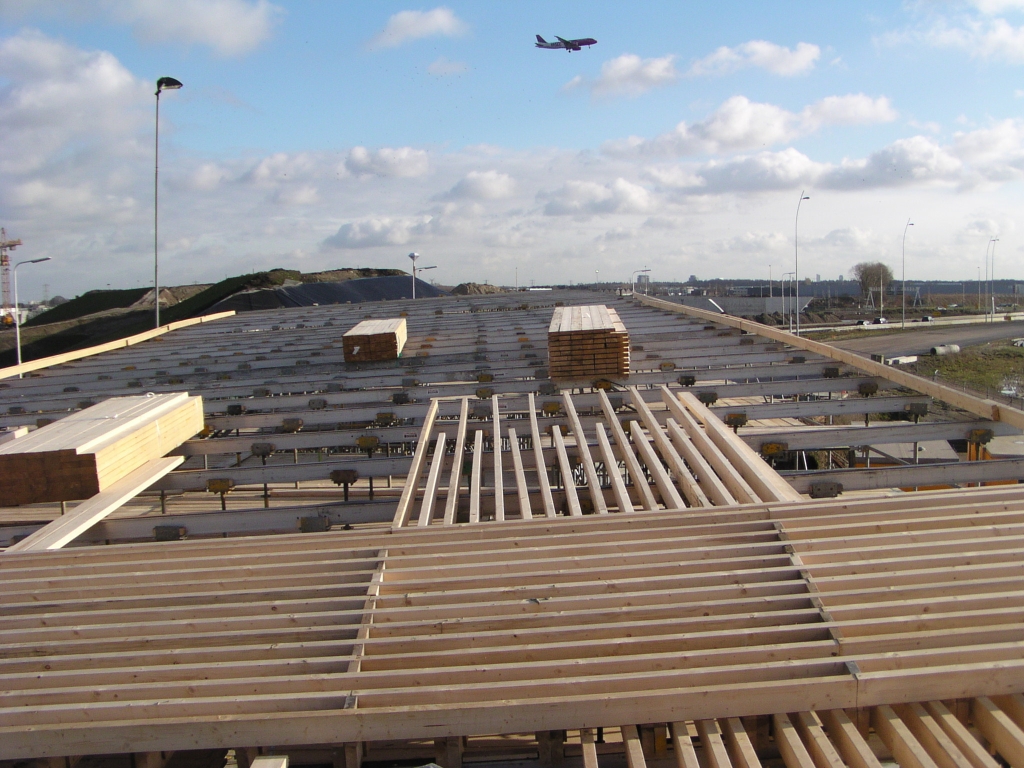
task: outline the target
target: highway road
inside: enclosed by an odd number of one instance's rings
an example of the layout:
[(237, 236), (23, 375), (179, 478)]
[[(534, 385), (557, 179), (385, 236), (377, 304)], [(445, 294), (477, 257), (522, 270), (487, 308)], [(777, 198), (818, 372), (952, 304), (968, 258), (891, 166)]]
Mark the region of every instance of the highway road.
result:
[(889, 357), (928, 354), (932, 347), (942, 344), (957, 344), (963, 347), (983, 344), (987, 342), (1024, 337), (1024, 320), (989, 324), (949, 326), (923, 326), (916, 324), (912, 329), (909, 323), (905, 332), (895, 328), (893, 333), (857, 339), (842, 339), (829, 342), (835, 346), (860, 353), (864, 355), (879, 354)]

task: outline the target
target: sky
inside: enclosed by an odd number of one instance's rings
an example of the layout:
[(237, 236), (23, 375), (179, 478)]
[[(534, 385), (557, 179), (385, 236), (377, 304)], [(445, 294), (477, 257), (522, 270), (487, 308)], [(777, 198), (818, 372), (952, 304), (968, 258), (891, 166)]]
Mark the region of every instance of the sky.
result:
[[(21, 299), (153, 285), (155, 80), (170, 75), (185, 85), (160, 97), (159, 253), (161, 284), (208, 282), (244, 272), (280, 267), (307, 271), (347, 267), (410, 268), (409, 253), (438, 268), (424, 275), (445, 285), (471, 281), (510, 285), (628, 281), (634, 271), (649, 267), (651, 279), (766, 278), (795, 270), (795, 234), (799, 235), (799, 277), (846, 278), (858, 262), (880, 260), (908, 279), (975, 280), (993, 252), (995, 276), (1024, 278), (1018, 266), (1024, 246), (1024, 0), (773, 2), (561, 2), (477, 0), (431, 4), (310, 0), (0, 0), (0, 225), (23, 242), (11, 259), (51, 258), (18, 270)], [(536, 36), (598, 39), (578, 53), (534, 48)]]

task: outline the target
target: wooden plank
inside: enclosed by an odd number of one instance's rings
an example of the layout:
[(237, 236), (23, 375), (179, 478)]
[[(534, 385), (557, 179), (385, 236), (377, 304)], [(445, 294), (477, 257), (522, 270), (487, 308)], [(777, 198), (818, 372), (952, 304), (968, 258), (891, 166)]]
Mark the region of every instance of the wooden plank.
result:
[(962, 722), (939, 701), (923, 702), (922, 706), (975, 768), (998, 768), (999, 765), (968, 730)]
[(404, 526), (408, 523), (412, 508), (418, 489), (419, 481), (429, 448), (429, 439), (438, 410), (438, 403), (437, 399), (432, 399), (418, 437), (417, 446), (410, 468), (406, 476), (406, 482), (395, 513), (393, 528), (398, 529)]
[(973, 700), (971, 707), (971, 714), (974, 724), (982, 734), (1008, 763), (1015, 768), (1024, 768), (1024, 732), (988, 697), (980, 697)]
[(108, 516), (184, 461), (184, 457), (173, 457), (152, 459), (100, 493), (70, 510), (67, 514), (40, 529), (25, 539), (7, 548), (3, 554), (22, 552), (32, 552), (59, 549), (96, 523)]
[(156, 338), (171, 331), (177, 330), (234, 316), (236, 311), (232, 310), (178, 321), (114, 341), (52, 356), (41, 358), (0, 369), (0, 379), (10, 378), (118, 349), (127, 347)]
[(455, 449), (446, 500), (443, 523), (445, 525), (452, 525), (455, 521), (458, 508), (462, 479), (464, 454), (468, 417), (468, 398), (462, 398), (456, 437)]
[(756, 503), (761, 500), (735, 467), (688, 411), (684, 409), (674, 393), (663, 385), (662, 390), (662, 399), (706, 460), (726, 486), (728, 490), (738, 503)]
[(709, 499), (697, 484), (650, 409), (634, 387), (629, 387), (631, 399), (659, 451), (672, 470), (674, 476), (690, 507), (704, 507), (711, 506)]
[(493, 395), (491, 399), (493, 423), (492, 433), (493, 451), (494, 494), (495, 508), (495, 520), (499, 522), (504, 521), (505, 517), (504, 508), (504, 489), (503, 480), (502, 445), (499, 402), (498, 395)]
[(481, 488), (483, 448), (483, 430), (477, 429), (475, 432), (472, 463), (471, 467), (469, 523), (480, 523), (480, 496)]
[(669, 724), (670, 736), (676, 761), (677, 768), (701, 768), (685, 722), (674, 722)]
[(926, 750), (940, 768), (973, 768), (972, 764), (929, 713), (918, 703), (895, 706), (894, 710), (910, 731)]
[(556, 426), (552, 434), (562, 478), (562, 482), (566, 495), (568, 511), (571, 516), (583, 516), (572, 471), (560, 429)]
[(532, 440), (539, 486), (544, 512), (548, 518), (554, 518), (556, 514), (543, 455), (540, 432), (537, 421), (536, 408), (534, 395), (531, 391), (528, 396)]
[[(599, 768), (599, 764), (596, 747), (596, 740), (594, 730), (589, 728), (584, 728), (580, 730), (580, 736), (584, 768)], [(697, 768), (697, 766), (692, 767)]]
[(634, 508), (618, 468), (618, 462), (614, 454), (602, 423), (595, 424), (597, 438), (603, 461), (605, 465), (620, 512), (633, 512)]
[(806, 747), (816, 768), (846, 768), (839, 753), (826, 734), (815, 712), (798, 712), (793, 715), (792, 722)]
[(418, 519), (417, 526), (422, 527), (430, 525), (433, 519), (433, 512), (442, 469), (446, 458), (446, 436), (445, 432), (439, 432), (436, 437), (433, 459), (429, 472)]
[(835, 744), (847, 765), (851, 768), (882, 768), (881, 764), (856, 726), (842, 709), (818, 711), (832, 741)]
[(510, 427), (508, 433), (519, 502), (521, 520), (527, 520), (532, 519), (532, 512), (526, 478), (516, 432), (514, 428)]
[(727, 748), (734, 768), (761, 768), (761, 763), (741, 720), (735, 717), (719, 719), (720, 724)]
[(653, 511), (659, 508), (635, 454), (633, 452), (627, 437), (605, 391), (599, 389), (599, 396), (601, 404), (608, 426), (612, 432), (619, 455), (626, 464), (627, 471), (644, 509)]
[(638, 421), (630, 421), (630, 431), (632, 440), (652, 477), (660, 493), (665, 506), (670, 509), (686, 509), (686, 504), (679, 494), (645, 435)]
[(731, 759), (722, 736), (722, 731), (717, 721), (713, 720), (697, 720), (695, 723), (701, 743), (704, 748), (704, 755), (710, 768), (733, 768)]
[(578, 415), (569, 393), (563, 392), (562, 397), (571, 431), (576, 441), (577, 452), (583, 465), (588, 484), (588, 488), (595, 512), (602, 514), (608, 514), (607, 506), (591, 453), (587, 444), (587, 440)]
[(937, 768), (936, 764), (929, 754), (891, 707), (884, 705), (873, 708), (871, 721), (875, 731), (888, 748), (901, 767), (908, 768)]
[(794, 725), (787, 714), (774, 714), (773, 719), (775, 741), (787, 768), (819, 768), (805, 747)]
[(712, 504), (719, 506), (730, 506), (737, 503), (724, 484), (715, 473), (705, 459), (696, 448), (692, 441), (673, 418), (667, 418), (666, 423), (666, 430), (674, 446), (693, 472), (703, 491)]
[(621, 727), (623, 743), (625, 750), (628, 768), (646, 768), (646, 763), (637, 729), (635, 725), (625, 725)]

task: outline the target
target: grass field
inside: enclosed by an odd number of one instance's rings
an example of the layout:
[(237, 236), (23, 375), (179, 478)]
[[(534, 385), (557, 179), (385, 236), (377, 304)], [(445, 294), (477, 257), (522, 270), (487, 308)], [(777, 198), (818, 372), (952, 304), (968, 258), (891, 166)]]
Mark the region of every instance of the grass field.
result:
[(1019, 392), (1024, 386), (1024, 349), (1007, 344), (997, 342), (967, 349), (958, 354), (951, 355), (922, 357), (916, 365), (918, 375), (930, 378), (934, 376), (945, 382), (963, 386), (982, 392), (997, 393), (1006, 386), (1017, 387)]

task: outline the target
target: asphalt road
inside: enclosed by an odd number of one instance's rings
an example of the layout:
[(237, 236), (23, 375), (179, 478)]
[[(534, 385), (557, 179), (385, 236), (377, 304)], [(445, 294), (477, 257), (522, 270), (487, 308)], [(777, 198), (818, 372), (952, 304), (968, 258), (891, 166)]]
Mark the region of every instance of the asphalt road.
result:
[(928, 354), (932, 347), (942, 344), (957, 344), (963, 347), (983, 344), (987, 342), (1024, 337), (1024, 321), (975, 325), (934, 327), (916, 327), (912, 329), (908, 323), (907, 330), (900, 332), (897, 327), (894, 333), (857, 339), (842, 339), (829, 342), (835, 346), (860, 353), (864, 355), (879, 354), (889, 357)]

